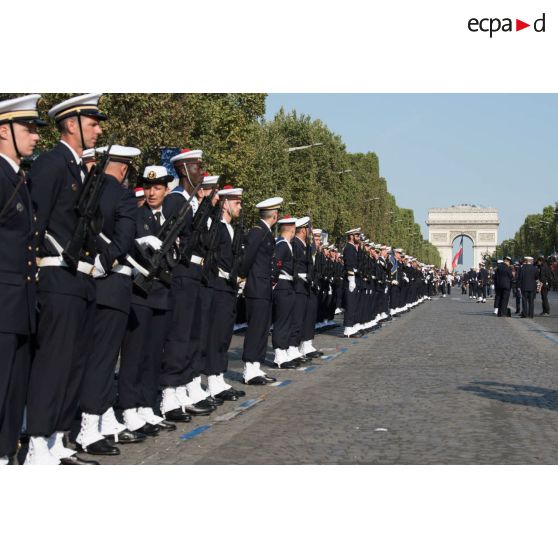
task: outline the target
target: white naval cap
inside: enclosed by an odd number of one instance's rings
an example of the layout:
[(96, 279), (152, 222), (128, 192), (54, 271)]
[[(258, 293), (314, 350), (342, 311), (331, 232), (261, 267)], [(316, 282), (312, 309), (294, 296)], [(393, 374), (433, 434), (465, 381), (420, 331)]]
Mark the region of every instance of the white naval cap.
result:
[(288, 225), (296, 224), (297, 219), (294, 217), (288, 214), (287, 214), (277, 221), (278, 224), (290, 224)]
[(499, 263), (503, 263), (503, 259), (498, 259), (497, 261), (498, 265)]
[(220, 175), (208, 175), (208, 174), (203, 177), (202, 185), (202, 189), (209, 189), (213, 187), (217, 184), (218, 184), (220, 177)]
[(296, 220), (296, 228), (300, 228), (306, 226), (310, 221), (310, 217), (306, 216), (304, 217), (302, 217)]
[(27, 122), (36, 124), (40, 126), (46, 125), (46, 122), (40, 119), (37, 107), (37, 102), (42, 96), (38, 94), (31, 94), (0, 102), (0, 124), (11, 122)]
[[(137, 148), (133, 147), (117, 145), (110, 145), (110, 152), (108, 154), (109, 160), (115, 162), (130, 163), (132, 159), (140, 155), (141, 151)], [(109, 146), (103, 146), (96, 149), (96, 153), (102, 154), (106, 153), (109, 148)]]
[(225, 185), (222, 189), (217, 192), (219, 197), (227, 198), (231, 199), (232, 198), (240, 198), (243, 194), (243, 188), (235, 188), (231, 185)]
[(48, 116), (58, 121), (73, 116), (87, 116), (103, 120), (107, 119), (106, 115), (100, 112), (98, 105), (100, 99), (102, 95), (101, 93), (91, 93), (70, 98), (52, 107), (48, 112)]
[(403, 249), (399, 248), (397, 248), (393, 251), (397, 253), (403, 254)]
[(349, 230), (344, 234), (348, 235), (355, 234), (359, 234), (361, 231), (361, 227), (357, 227), (359, 228), (354, 228)]
[(96, 149), (94, 148), (91, 148), (84, 150), (82, 154), (82, 160), (83, 162), (90, 161), (94, 161), (96, 158)]
[(262, 210), (266, 210), (279, 209), (284, 200), (282, 197), (274, 197), (265, 200), (256, 204), (256, 208)]
[(168, 173), (166, 167), (157, 165), (151, 165), (145, 167), (142, 177), (140, 179), (140, 183), (152, 185), (157, 184), (163, 184), (167, 185), (174, 180), (174, 177)]
[(524, 260), (528, 260), (532, 261), (534, 258), (531, 256), (524, 256)]
[(322, 233), (322, 229), (318, 228), (316, 228), (312, 229), (313, 236), (314, 235), (321, 235)]
[(180, 163), (192, 163), (201, 162), (203, 158), (203, 150), (191, 150), (186, 148), (181, 150), (180, 153), (172, 157), (169, 161), (173, 164)]

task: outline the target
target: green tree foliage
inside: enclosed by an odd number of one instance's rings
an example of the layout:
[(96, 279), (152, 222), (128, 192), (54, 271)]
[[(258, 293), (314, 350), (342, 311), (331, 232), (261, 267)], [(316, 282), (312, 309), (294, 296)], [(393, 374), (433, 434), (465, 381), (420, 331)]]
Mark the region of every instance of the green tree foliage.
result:
[(517, 259), (527, 256), (537, 257), (540, 253), (546, 256), (556, 252), (558, 245), (558, 201), (553, 205), (545, 206), (541, 213), (528, 215), (523, 223), (512, 239), (505, 240), (496, 248), (495, 257), (500, 258), (507, 256)]
[[(208, 172), (224, 175), (226, 182), (245, 188), (246, 219), (250, 223), (255, 217), (255, 212), (250, 210), (261, 199), (275, 195), (285, 197), (285, 211), (297, 216), (310, 215), (314, 226), (327, 230), (333, 240), (341, 239), (345, 230), (361, 225), (365, 234), (374, 241), (399, 246), (423, 262), (441, 265), (437, 248), (423, 239), (412, 210), (399, 208), (393, 195), (389, 193), (386, 180), (380, 176), (378, 156), (374, 153), (348, 153), (341, 137), (333, 132), (322, 122), (296, 112), (286, 113), (282, 110), (270, 121), (264, 120), (266, 95), (262, 94), (105, 94), (101, 101), (101, 108), (110, 118), (103, 124), (104, 144), (114, 137), (115, 143), (135, 146), (143, 150), (137, 169), (147, 164), (158, 164), (161, 147), (186, 147), (203, 149)], [(41, 150), (50, 149), (59, 137), (51, 122), (42, 133)], [(74, 94), (44, 94), (39, 105), (43, 111)], [(313, 144), (322, 144), (305, 150), (289, 150), (289, 148)], [(14, 95), (0, 95), (0, 100)]]

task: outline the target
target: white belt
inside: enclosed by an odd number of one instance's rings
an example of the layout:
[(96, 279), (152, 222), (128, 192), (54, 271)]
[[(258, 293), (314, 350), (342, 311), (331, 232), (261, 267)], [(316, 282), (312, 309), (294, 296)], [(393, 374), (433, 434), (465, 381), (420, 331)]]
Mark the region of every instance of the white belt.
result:
[(287, 280), (289, 281), (293, 281), (293, 276), (282, 270), (278, 278), (279, 279)]
[(132, 277), (132, 268), (128, 266), (117, 264), (117, 265), (113, 266), (111, 270), (113, 273), (117, 273)]
[(203, 265), (205, 259), (196, 255), (192, 255), (190, 261), (192, 263), (194, 263), (198, 265)]
[(220, 268), (218, 270), (218, 277), (228, 280), (230, 279), (230, 273), (225, 271)]
[(298, 273), (298, 277), (304, 281), (307, 282), (307, 273)]
[[(49, 266), (62, 267), (68, 267), (67, 263), (64, 260), (60, 255), (55, 257), (48, 257), (38, 258), (37, 263), (38, 267), (45, 267)], [(77, 266), (77, 270), (87, 275), (91, 275), (94, 267), (93, 264), (87, 263), (88, 262), (79, 261)]]

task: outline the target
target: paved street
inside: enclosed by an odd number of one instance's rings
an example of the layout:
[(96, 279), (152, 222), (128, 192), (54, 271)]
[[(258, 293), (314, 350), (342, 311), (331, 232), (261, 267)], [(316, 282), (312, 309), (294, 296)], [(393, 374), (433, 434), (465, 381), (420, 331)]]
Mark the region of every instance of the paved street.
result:
[[(383, 327), (381, 331), (356, 341), (339, 338), (340, 328), (318, 336), (316, 344), (327, 355), (309, 369), (278, 372), (279, 386), (249, 387), (245, 399), (225, 404), (209, 417), (200, 417), (170, 433), (163, 433), (143, 444), (123, 446), (120, 458), (99, 458), (105, 464), (485, 464), (558, 463), (558, 379), (555, 366), (558, 353), (558, 296), (551, 296), (552, 317), (534, 319), (497, 319), (492, 313), (493, 298), (479, 305), (454, 290), (448, 298), (435, 298)], [(230, 378), (238, 379), (242, 336), (234, 336)], [(535, 311), (541, 312), (539, 299)]]

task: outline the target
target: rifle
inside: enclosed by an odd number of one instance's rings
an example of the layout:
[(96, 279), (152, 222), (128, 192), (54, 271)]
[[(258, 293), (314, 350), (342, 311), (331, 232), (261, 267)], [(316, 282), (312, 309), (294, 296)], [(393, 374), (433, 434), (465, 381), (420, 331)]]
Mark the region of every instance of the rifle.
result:
[(192, 226), (193, 232), (185, 246), (180, 251), (180, 260), (184, 265), (189, 266), (194, 249), (200, 246), (202, 233), (207, 233), (207, 221), (213, 209), (211, 202), (213, 197), (220, 187), (220, 179), (212, 188), (211, 194), (203, 199), (195, 215)]
[(243, 263), (244, 247), (243, 241), (244, 235), (244, 213), (242, 209), (241, 210), (238, 224), (235, 224), (233, 241), (232, 245), (233, 261), (232, 267), (229, 276), (229, 282), (233, 287), (237, 288), (238, 277)]
[(176, 241), (184, 225), (188, 213), (192, 208), (191, 203), (201, 186), (201, 183), (194, 188), (190, 197), (177, 214), (167, 218), (156, 236), (163, 241), (160, 249), (156, 251), (147, 248), (143, 248), (136, 243), (148, 271), (148, 275), (138, 274), (134, 279), (134, 285), (146, 295), (151, 291), (155, 279), (159, 280), (169, 287), (171, 283), (171, 272), (178, 262)]
[(82, 249), (86, 242), (88, 234), (98, 235), (102, 231), (103, 221), (103, 217), (99, 210), (100, 197), (104, 188), (104, 172), (109, 161), (110, 153), (113, 143), (112, 139), (108, 148), (102, 155), (99, 161), (90, 170), (87, 175), (80, 195), (75, 208), (79, 216), (77, 224), (71, 237), (61, 255), (66, 263), (73, 270), (76, 272)]

